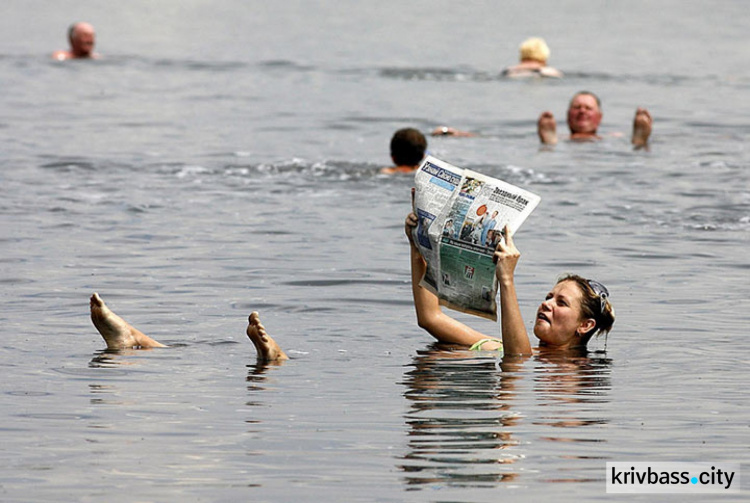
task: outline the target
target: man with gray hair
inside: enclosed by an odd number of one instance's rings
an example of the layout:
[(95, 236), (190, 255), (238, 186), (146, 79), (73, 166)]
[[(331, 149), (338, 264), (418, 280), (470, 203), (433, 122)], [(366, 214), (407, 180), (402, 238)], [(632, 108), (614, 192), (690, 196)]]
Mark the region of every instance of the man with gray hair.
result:
[[(582, 91), (575, 94), (569, 104), (567, 115), (567, 122), (570, 133), (570, 141), (593, 141), (601, 138), (598, 134), (598, 129), (603, 116), (600, 99), (594, 93), (587, 91)], [(637, 148), (643, 148), (648, 146), (648, 142), (652, 129), (652, 117), (647, 109), (638, 107), (636, 111), (633, 123), (633, 131), (630, 142)], [(555, 145), (558, 141), (554, 115), (549, 111), (545, 111), (540, 116), (537, 123), (537, 130), (541, 143), (547, 145)]]

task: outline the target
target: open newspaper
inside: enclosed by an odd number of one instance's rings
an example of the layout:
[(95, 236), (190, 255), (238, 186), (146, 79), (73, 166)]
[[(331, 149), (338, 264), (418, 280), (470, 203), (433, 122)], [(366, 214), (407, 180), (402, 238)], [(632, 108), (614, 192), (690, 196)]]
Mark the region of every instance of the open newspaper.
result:
[(497, 179), (466, 169), (462, 169), (428, 155), (415, 173), (415, 212), (418, 217), (418, 223), (413, 238), (428, 266), (420, 284), (437, 295), (442, 305), (497, 321), (497, 282), (493, 257), (496, 245), (503, 238), (502, 231), (507, 223), (514, 234), (540, 201), (539, 196)]

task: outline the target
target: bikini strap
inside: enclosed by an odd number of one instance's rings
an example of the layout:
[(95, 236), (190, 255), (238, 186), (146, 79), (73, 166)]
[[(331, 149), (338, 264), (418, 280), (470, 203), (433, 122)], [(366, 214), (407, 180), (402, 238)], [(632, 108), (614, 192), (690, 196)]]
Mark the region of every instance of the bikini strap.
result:
[(469, 350), (476, 351), (482, 350), (483, 345), (488, 342), (498, 342), (500, 345), (500, 347), (491, 351), (503, 351), (502, 345), (502, 341), (500, 339), (492, 338), (485, 338), (477, 342), (470, 347)]

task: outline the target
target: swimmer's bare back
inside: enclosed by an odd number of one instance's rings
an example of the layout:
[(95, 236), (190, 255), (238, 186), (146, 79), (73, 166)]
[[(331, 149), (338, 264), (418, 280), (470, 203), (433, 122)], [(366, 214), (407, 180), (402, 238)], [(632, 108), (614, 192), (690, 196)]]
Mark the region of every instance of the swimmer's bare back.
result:
[(288, 357), (281, 348), (267, 332), (261, 321), (257, 312), (252, 312), (249, 318), (246, 332), (248, 336), (253, 343), (257, 351), (257, 357), (259, 361), (276, 362), (287, 360)]
[(146, 349), (166, 346), (147, 336), (132, 326), (112, 311), (107, 306), (96, 292), (90, 297), (90, 304), (91, 318), (94, 325), (104, 339), (107, 345), (107, 349), (114, 350), (140, 348)]

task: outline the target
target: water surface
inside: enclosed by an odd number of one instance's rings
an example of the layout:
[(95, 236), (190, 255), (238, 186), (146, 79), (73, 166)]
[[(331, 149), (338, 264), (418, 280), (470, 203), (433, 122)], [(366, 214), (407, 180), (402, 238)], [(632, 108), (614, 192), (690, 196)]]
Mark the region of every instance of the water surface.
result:
[[(122, 4), (7, 1), (0, 38), (4, 98), (0, 130), (0, 277), (3, 385), (0, 493), (6, 501), (172, 501), (183, 499), (202, 501), (496, 501), (504, 495), (525, 500), (600, 501), (604, 495), (606, 461), (748, 461), (746, 394), (748, 383), (747, 245), (750, 226), (748, 88), (747, 12), (739, 2), (591, 4), (587, 2), (502, 4), (306, 2), (130, 2)], [(408, 248), (402, 232), (411, 179), (381, 176), (391, 132), (406, 125), (428, 130), (442, 123), (479, 132), (480, 138), (430, 138), (430, 152), (446, 161), (504, 179), (541, 195), (543, 201), (517, 235), (519, 298), (527, 321), (557, 276), (573, 271), (606, 283), (618, 314), (614, 332), (586, 358), (557, 358), (542, 354), (517, 365), (503, 365), (491, 355), (436, 347), (415, 324), (408, 278)], [(604, 100), (603, 142), (559, 145), (552, 151), (539, 149), (534, 120), (546, 108), (563, 118), (567, 100), (581, 88), (593, 90)], [(88, 296), (95, 291), (138, 328), (173, 348), (110, 354), (88, 319)], [(516, 58), (516, 46), (528, 35), (544, 35), (553, 50), (552, 63), (569, 75), (561, 81), (503, 81), (497, 72)], [(47, 55), (64, 45), (65, 27), (76, 18), (95, 24), (102, 61), (55, 63)], [(281, 366), (258, 366), (243, 329), (253, 309), (293, 358)], [(627, 140), (635, 106), (648, 106), (656, 120), (651, 150), (634, 152)], [(494, 324), (457, 315), (474, 326), (497, 334)]]

